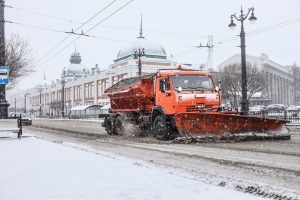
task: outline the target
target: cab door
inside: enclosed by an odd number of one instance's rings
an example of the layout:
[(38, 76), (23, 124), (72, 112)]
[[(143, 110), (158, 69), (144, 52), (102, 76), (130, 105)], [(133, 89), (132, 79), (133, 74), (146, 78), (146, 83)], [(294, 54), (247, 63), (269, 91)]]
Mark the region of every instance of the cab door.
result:
[(173, 100), (173, 96), (171, 90), (170, 78), (158, 78), (156, 82), (156, 96), (155, 101), (156, 106), (160, 106), (164, 109), (167, 114), (172, 114), (173, 112), (174, 106), (173, 108), (174, 103)]

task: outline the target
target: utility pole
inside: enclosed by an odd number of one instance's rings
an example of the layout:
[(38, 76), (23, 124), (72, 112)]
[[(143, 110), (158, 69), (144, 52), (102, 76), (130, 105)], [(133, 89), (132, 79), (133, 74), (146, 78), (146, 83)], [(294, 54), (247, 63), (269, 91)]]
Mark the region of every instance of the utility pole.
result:
[(25, 109), (24, 113), (26, 113), (26, 101), (27, 95), (30, 95), (30, 93), (25, 93), (24, 97), (25, 101)]
[(16, 96), (15, 98), (15, 119), (16, 117)]
[[(4, 22), (5, 24), (4, 17), (4, 0), (0, 0), (0, 66), (5, 66), (5, 35)], [(8, 117), (8, 107), (10, 104), (6, 101), (5, 88), (5, 84), (0, 84), (0, 119), (7, 119)]]
[(209, 36), (208, 37), (208, 47), (209, 45), (208, 50), (209, 54), (207, 60), (207, 64), (206, 64), (208, 71), (213, 71), (213, 36), (211, 35)]
[(26, 113), (26, 93), (24, 97), (25, 103), (24, 101), (25, 104), (24, 113)]
[[(212, 42), (211, 44), (206, 43), (208, 44), (204, 46), (200, 43), (200, 45), (195, 47), (200, 48), (205, 47), (209, 48), (209, 50), (213, 48)], [(200, 70), (202, 71), (206, 66), (208, 68), (208, 59), (207, 61), (205, 64), (200, 65)], [(210, 51), (209, 53), (209, 58), (208, 58), (209, 60), (210, 56)]]

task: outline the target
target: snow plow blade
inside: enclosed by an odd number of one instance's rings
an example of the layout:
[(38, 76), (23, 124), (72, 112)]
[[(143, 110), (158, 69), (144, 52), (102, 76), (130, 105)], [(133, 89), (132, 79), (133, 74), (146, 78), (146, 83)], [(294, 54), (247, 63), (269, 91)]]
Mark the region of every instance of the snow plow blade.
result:
[(173, 116), (180, 136), (192, 138), (190, 137), (198, 138), (200, 141), (204, 138), (209, 138), (212, 140), (218, 139), (219, 140), (231, 140), (229, 139), (238, 140), (277, 139), (290, 139), (290, 135), (288, 130), (285, 124), (290, 121), (259, 117), (242, 115), (236, 114), (212, 113), (180, 113)]

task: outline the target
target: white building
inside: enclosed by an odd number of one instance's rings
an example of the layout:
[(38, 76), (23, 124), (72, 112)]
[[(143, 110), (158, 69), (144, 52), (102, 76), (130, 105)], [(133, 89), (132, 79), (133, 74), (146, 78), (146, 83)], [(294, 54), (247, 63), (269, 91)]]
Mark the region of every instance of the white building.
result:
[[(80, 53), (75, 51), (71, 56), (69, 60), (71, 63), (62, 70), (61, 79), (58, 79), (44, 89), (40, 93), (36, 91), (36, 88), (32, 88), (23, 92), (30, 93), (27, 106), (27, 110), (38, 113), (41, 105), (41, 115), (60, 115), (61, 111), (53, 107), (63, 107), (60, 105), (53, 105), (62, 102), (62, 80), (65, 80), (64, 93), (64, 100), (65, 104), (64, 111), (67, 115), (73, 106), (95, 105), (93, 104), (104, 105), (109, 104), (109, 98), (103, 93), (106, 89), (124, 78), (137, 76), (139, 72), (138, 65), (139, 60), (134, 58), (136, 52), (143, 49), (146, 55), (141, 57), (142, 71), (142, 75), (155, 72), (159, 69), (178, 67), (176, 62), (167, 60), (166, 52), (161, 45), (149, 41), (142, 35), (142, 26), (141, 24), (140, 34), (138, 38), (132, 42), (127, 44), (121, 48), (113, 64), (108, 67), (108, 70), (102, 71), (100, 69), (97, 65), (93, 68), (90, 69), (81, 63), (82, 59)], [(20, 99), (20, 95), (17, 94), (11, 95), (9, 99), (14, 99), (17, 95), (17, 99)]]
[[(283, 66), (269, 59), (269, 55), (262, 53), (260, 57), (254, 56), (246, 55), (246, 61), (257, 65), (258, 68), (264, 73), (267, 80), (268, 85), (265, 91), (260, 91), (262, 92), (256, 94), (255, 98), (250, 99), (250, 105), (263, 104), (267, 103), (268, 104), (282, 104), (289, 105), (294, 104), (294, 95), (293, 88), (291, 84), (291, 75), (289, 72), (289, 66)], [(227, 65), (237, 63), (241, 63), (241, 54), (236, 54), (217, 66), (217, 70), (219, 71)], [(256, 95), (260, 94), (260, 96)]]

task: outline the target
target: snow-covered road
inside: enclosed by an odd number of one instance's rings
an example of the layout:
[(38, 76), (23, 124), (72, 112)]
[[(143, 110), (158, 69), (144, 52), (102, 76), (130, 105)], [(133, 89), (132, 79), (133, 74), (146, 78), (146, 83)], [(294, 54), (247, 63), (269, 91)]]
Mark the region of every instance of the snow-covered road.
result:
[[(145, 163), (128, 158), (113, 155), (107, 152), (99, 151), (72, 143), (61, 143), (61, 141), (51, 142), (32, 137), (20, 139), (0, 139), (0, 199), (8, 200), (57, 199), (156, 199), (231, 199), (260, 199), (262, 198), (226, 188), (215, 186), (175, 174), (170, 171), (162, 171)], [(15, 137), (15, 133), (10, 136)]]

